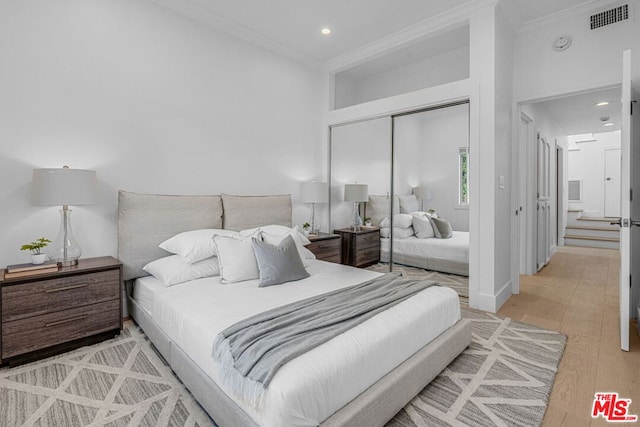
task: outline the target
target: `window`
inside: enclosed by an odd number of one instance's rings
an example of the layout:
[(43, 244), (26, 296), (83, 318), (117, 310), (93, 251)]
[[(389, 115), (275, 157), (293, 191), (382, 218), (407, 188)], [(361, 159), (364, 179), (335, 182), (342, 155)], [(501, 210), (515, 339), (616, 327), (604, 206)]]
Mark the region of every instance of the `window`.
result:
[(459, 178), (458, 187), (458, 206), (468, 206), (469, 202), (468, 189), (468, 147), (460, 147), (458, 154), (459, 173), (458, 178)]

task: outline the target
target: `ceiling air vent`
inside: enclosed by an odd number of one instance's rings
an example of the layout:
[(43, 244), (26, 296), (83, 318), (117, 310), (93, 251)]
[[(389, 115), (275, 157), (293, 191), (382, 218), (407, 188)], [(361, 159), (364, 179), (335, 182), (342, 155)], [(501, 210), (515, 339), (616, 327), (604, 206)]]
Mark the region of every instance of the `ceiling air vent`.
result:
[(629, 8), (627, 4), (608, 10), (590, 16), (590, 26), (591, 30), (625, 20), (629, 19)]

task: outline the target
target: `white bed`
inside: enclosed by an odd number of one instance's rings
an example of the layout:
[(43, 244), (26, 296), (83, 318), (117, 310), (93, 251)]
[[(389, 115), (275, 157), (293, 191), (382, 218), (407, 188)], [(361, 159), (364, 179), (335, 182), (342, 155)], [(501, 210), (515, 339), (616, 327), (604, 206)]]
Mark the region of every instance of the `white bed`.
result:
[[(403, 238), (393, 238), (393, 262), (425, 269), (466, 276), (469, 274), (469, 232), (453, 231), (453, 236), (447, 239), (431, 238), (420, 239), (414, 236)], [(381, 238), (381, 262), (388, 262), (391, 243), (390, 238)]]
[[(460, 319), (459, 301), (453, 289), (435, 286), (428, 289), (341, 335), (293, 360), (278, 371), (268, 389), (263, 407), (257, 409), (241, 402), (240, 406), (260, 426), (316, 426), (378, 380), (395, 366), (401, 363)], [(257, 279), (229, 285), (219, 284), (219, 276), (197, 280), (169, 287), (164, 286), (152, 277), (142, 277), (135, 282), (133, 296), (175, 343), (180, 346), (213, 381), (220, 383), (220, 375), (211, 355), (212, 343), (216, 334), (237, 321), (280, 305), (365, 281), (379, 275), (369, 271), (313, 260), (308, 268), (311, 278), (266, 288), (258, 288)], [(355, 364), (360, 369), (347, 369)], [(338, 388), (332, 387), (337, 383), (342, 385)]]
[(457, 294), (448, 288), (430, 287), (289, 362), (278, 371), (267, 390), (263, 406), (259, 408), (252, 407), (235, 398), (219, 384), (217, 366), (212, 356), (212, 342), (218, 332), (242, 319), (280, 305), (365, 281), (376, 276), (375, 272), (314, 260), (308, 265), (309, 278), (266, 288), (258, 288), (256, 280), (220, 285), (219, 275), (166, 287), (140, 269), (145, 263), (167, 254), (157, 250), (158, 243), (178, 232), (201, 228), (221, 228), (238, 229), (273, 223), (290, 224), (290, 198), (227, 199), (222, 213), (220, 196), (171, 196), (143, 195), (121, 192), (119, 198), (119, 230), (118, 255), (124, 266), (129, 312), (196, 398), (220, 426), (238, 426), (383, 425), (464, 349), (471, 341), (470, 323), (461, 319)]

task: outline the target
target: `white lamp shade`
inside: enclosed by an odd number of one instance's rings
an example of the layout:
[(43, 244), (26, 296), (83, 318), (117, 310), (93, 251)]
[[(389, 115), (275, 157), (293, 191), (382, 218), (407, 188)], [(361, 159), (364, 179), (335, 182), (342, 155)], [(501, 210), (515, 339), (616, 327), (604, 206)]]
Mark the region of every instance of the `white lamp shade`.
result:
[(328, 203), (328, 187), (327, 183), (323, 182), (314, 182), (305, 182), (301, 183), (300, 194), (300, 201), (304, 203)]
[(368, 184), (346, 184), (345, 187), (344, 197), (344, 201), (349, 202), (368, 202)]
[(415, 187), (413, 190), (414, 194), (418, 200), (431, 200), (432, 195), (431, 194), (431, 188), (429, 187), (424, 187), (420, 186), (422, 187)]
[(34, 205), (89, 205), (95, 203), (97, 191), (97, 181), (96, 172), (91, 170), (65, 168), (33, 169), (32, 192), (32, 200)]

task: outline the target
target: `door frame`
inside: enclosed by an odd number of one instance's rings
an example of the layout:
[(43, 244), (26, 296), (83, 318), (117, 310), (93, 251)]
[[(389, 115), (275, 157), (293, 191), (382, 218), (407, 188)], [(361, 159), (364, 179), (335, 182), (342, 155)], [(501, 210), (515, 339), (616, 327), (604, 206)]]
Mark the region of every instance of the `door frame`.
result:
[(514, 271), (519, 271), (520, 274), (530, 275), (535, 273), (535, 256), (536, 252), (535, 235), (537, 217), (535, 208), (536, 204), (536, 188), (537, 182), (536, 163), (536, 137), (537, 133), (533, 119), (526, 114), (519, 105), (518, 138), (516, 149), (514, 152), (517, 157), (518, 171), (517, 176), (518, 182), (516, 203), (519, 219), (517, 234), (517, 246), (519, 255), (516, 257), (517, 265)]
[[(620, 163), (621, 161), (622, 151), (621, 147), (603, 147), (603, 158), (604, 164), (603, 171), (604, 169), (605, 181), (607, 177), (607, 153), (611, 151), (618, 151), (619, 153)], [(604, 218), (617, 218), (621, 216), (619, 215), (611, 216), (607, 216), (607, 202), (606, 204), (607, 199), (606, 194), (607, 196), (607, 184), (603, 180), (603, 205), (602, 210)], [(621, 173), (619, 173), (618, 178), (620, 181), (621, 177)], [(619, 198), (623, 197), (621, 193)], [(618, 188), (620, 185), (618, 183)]]

